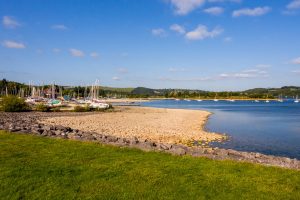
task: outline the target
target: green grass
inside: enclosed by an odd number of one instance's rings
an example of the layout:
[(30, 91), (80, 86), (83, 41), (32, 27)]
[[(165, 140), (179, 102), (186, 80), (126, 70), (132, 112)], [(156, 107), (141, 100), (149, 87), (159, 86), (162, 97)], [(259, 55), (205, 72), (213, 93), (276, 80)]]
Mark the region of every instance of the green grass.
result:
[(11, 134), (1, 131), (0, 136), (0, 199), (300, 199), (300, 172), (272, 167), (265, 167), (257, 165), (227, 161), (215, 161), (203, 158), (195, 158), (187, 156), (180, 157), (162, 153), (146, 152), (134, 149), (112, 147), (93, 143), (46, 138), (31, 135)]

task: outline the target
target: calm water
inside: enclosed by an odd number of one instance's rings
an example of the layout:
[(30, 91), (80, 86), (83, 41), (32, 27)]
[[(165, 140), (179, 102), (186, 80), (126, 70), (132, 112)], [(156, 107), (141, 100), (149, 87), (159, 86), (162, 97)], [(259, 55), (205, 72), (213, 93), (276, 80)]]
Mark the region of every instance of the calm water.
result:
[(262, 102), (257, 103), (252, 101), (235, 101), (237, 102), (220, 101), (216, 102), (212, 101), (204, 101), (200, 102), (194, 101), (189, 101), (162, 100), (143, 103), (144, 106), (167, 108), (196, 109), (206, 110), (214, 113), (210, 118), (206, 126), (207, 130), (215, 132), (224, 133), (230, 136), (230, 140), (224, 143), (215, 143), (211, 145), (224, 148), (228, 148), (245, 151), (254, 151), (268, 154), (291, 157), (300, 159), (300, 103), (295, 103), (291, 100), (282, 102), (272, 102), (268, 103)]

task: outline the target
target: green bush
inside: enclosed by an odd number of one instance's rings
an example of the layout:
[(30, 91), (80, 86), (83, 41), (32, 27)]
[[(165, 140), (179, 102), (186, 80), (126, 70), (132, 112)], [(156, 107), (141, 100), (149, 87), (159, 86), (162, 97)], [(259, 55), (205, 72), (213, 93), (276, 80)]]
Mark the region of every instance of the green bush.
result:
[(29, 105), (24, 101), (24, 99), (16, 97), (17, 96), (6, 96), (8, 97), (3, 97), (1, 103), (0, 101), (1, 110), (5, 112), (21, 112), (30, 111), (31, 109)]
[(74, 112), (88, 112), (92, 110), (87, 106), (84, 107), (80, 106), (75, 106), (74, 108)]
[(60, 110), (61, 112), (60, 107), (55, 107), (51, 108), (51, 111), (56, 112), (60, 112)]
[(45, 112), (49, 112), (51, 108), (48, 106), (44, 104), (40, 103), (36, 105), (35, 108), (36, 111)]

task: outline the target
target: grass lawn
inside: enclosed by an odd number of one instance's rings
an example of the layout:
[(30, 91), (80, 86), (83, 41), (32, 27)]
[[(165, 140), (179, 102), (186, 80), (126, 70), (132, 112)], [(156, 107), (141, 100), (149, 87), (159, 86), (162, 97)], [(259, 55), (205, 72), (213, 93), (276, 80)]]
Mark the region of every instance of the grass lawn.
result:
[(136, 149), (120, 148), (85, 142), (73, 141), (18, 134), (9, 134), (0, 130), (0, 199), (120, 199), (300, 199), (300, 171), (289, 170), (230, 161), (215, 161), (203, 158), (195, 158), (187, 156), (182, 157), (174, 156), (165, 153), (145, 152)]

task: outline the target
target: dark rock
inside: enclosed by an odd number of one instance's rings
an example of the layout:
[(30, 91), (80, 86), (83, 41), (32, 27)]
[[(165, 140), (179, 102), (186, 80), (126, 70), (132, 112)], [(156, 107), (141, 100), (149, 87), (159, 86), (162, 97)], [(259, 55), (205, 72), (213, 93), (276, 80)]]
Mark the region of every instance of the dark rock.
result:
[(139, 143), (139, 141), (137, 137), (134, 137), (130, 139), (129, 142), (131, 145), (134, 145)]

